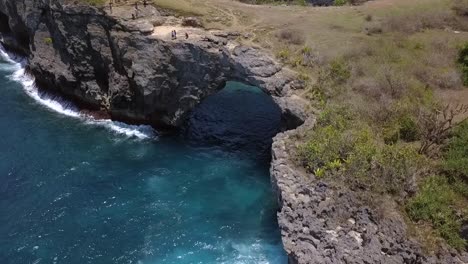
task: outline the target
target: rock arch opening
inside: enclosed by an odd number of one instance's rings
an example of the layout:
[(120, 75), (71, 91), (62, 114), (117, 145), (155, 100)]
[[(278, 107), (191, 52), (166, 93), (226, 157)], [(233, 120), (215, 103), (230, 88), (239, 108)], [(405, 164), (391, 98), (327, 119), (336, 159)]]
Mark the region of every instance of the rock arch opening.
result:
[(9, 25), (9, 21), (8, 16), (7, 16), (1, 12), (0, 13), (0, 33), (11, 33), (11, 29)]
[(281, 129), (281, 110), (274, 101), (271, 96), (265, 93), (259, 88), (247, 85), (237, 82), (227, 82), (225, 87), (217, 93), (206, 98), (197, 106), (191, 112), (183, 129), (185, 136), (191, 141), (197, 144), (210, 145), (219, 145), (231, 151), (240, 151), (263, 158), (269, 158), (272, 139)]

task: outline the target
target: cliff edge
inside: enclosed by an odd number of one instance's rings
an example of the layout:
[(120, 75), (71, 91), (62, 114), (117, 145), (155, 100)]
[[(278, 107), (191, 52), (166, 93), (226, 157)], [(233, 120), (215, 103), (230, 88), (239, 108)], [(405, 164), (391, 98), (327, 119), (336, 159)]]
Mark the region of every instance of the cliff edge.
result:
[[(240, 45), (235, 40), (240, 34), (200, 29), (196, 19), (190, 20), (161, 15), (155, 7), (149, 5), (145, 7), (115, 7), (111, 10), (94, 8), (87, 5), (71, 4), (59, 0), (23, 1), (0, 0), (0, 31), (4, 45), (29, 57), (29, 71), (35, 76), (40, 87), (57, 91), (71, 98), (85, 109), (103, 111), (116, 120), (170, 127), (180, 127), (189, 111), (204, 98), (222, 89), (228, 80), (235, 80), (259, 87), (272, 96), (282, 109), (284, 116), (284, 129), (292, 128), (301, 124), (306, 116), (303, 107), (295, 107), (302, 102), (290, 92), (295, 84), (293, 73), (281, 67), (266, 53), (254, 48)], [(176, 40), (169, 37), (168, 29), (179, 29), (179, 36)], [(184, 37), (183, 31), (190, 32), (189, 38)], [(289, 97), (295, 104), (287, 103)]]

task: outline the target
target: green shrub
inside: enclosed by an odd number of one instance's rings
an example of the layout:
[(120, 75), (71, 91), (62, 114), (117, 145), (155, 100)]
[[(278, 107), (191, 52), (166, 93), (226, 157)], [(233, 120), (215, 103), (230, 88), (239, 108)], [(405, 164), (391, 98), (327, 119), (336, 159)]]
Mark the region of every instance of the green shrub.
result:
[(444, 151), (444, 157), (443, 166), (446, 171), (453, 177), (459, 177), (468, 182), (468, 122), (463, 122), (455, 129), (451, 138), (447, 146)]
[(326, 126), (330, 125), (340, 130), (343, 130), (349, 126), (349, 124), (352, 120), (352, 116), (350, 112), (346, 108), (337, 106), (330, 106), (332, 107), (328, 108), (321, 112), (317, 120), (319, 126)]
[(382, 179), (375, 181), (385, 186), (384, 190), (388, 193), (397, 195), (404, 190), (408, 182), (412, 179), (414, 175), (420, 173), (420, 169), (425, 165), (424, 161), (424, 157), (417, 153), (417, 149), (413, 146), (405, 144), (396, 144), (392, 145), (383, 145), (379, 150), (378, 154), (375, 158), (374, 164), (377, 164), (377, 167), (372, 173), (376, 175)]
[(457, 15), (462, 16), (468, 16), (468, 0), (453, 0), (453, 4), (452, 8), (455, 12)]
[(419, 171), (423, 164), (423, 157), (417, 153), (417, 149), (413, 146), (402, 144), (395, 144), (391, 145), (381, 144), (370, 129), (362, 129), (357, 133), (353, 142), (353, 148), (350, 152), (346, 161), (346, 173), (358, 179), (361, 185), (363, 184), (377, 191), (397, 195), (404, 191), (410, 179)]
[(426, 221), (430, 222), (439, 235), (446, 240), (448, 244), (457, 249), (464, 249), (467, 244), (467, 241), (460, 237), (460, 231), (462, 219), (459, 218), (452, 206), (455, 202), (457, 198), (455, 193), (445, 178), (440, 176), (431, 176), (426, 179), (422, 185), (420, 191), (417, 196), (409, 200), (406, 206), (406, 210), (410, 218), (415, 221)]
[(48, 37), (46, 37), (45, 39), (44, 37), (44, 41), (47, 45), (51, 45), (53, 42), (52, 38)]
[(310, 171), (315, 171), (318, 169), (326, 170), (326, 165), (331, 162), (345, 158), (344, 154), (348, 142), (343, 141), (341, 130), (331, 125), (316, 128), (312, 137), (313, 139), (308, 141), (300, 150), (300, 154), (306, 168)]
[(105, 0), (82, 0), (80, 1), (94, 6), (100, 6), (105, 5), (103, 4), (107, 1)]
[(278, 58), (283, 61), (283, 62), (288, 60), (290, 56), (290, 54), (289, 50), (285, 49), (280, 50), (277, 54), (277, 58)]
[(334, 60), (326, 66), (322, 67), (319, 71), (317, 81), (314, 85), (313, 90), (318, 91), (326, 97), (330, 98), (337, 94), (341, 93), (341, 91), (346, 83), (351, 77), (351, 72), (350, 68), (348, 64), (341, 60)]
[(463, 82), (465, 86), (468, 86), (468, 43), (465, 43), (459, 50), (458, 59), (457, 61), (460, 66), (462, 73)]
[(400, 131), (399, 127), (393, 126), (388, 126), (390, 127), (385, 127), (383, 130), (383, 135), (384, 143), (388, 145), (396, 144), (400, 139)]
[(349, 2), (346, 0), (334, 0), (334, 5), (337, 6), (342, 6), (347, 4)]
[(330, 63), (330, 64), (328, 68), (328, 73), (330, 78), (337, 84), (342, 84), (346, 82), (351, 76), (351, 73), (350, 68), (344, 61), (340, 60), (335, 60)]
[(449, 177), (450, 179), (450, 183), (454, 191), (455, 191), (461, 195), (466, 199), (468, 199), (468, 183), (462, 179), (461, 178), (453, 177)]
[(307, 55), (311, 54), (312, 50), (309, 46), (303, 46), (301, 50), (300, 51), (303, 55)]
[(310, 80), (309, 74), (308, 76), (306, 73), (302, 72), (300, 72), (297, 77), (298, 79), (305, 82)]
[(308, 5), (307, 4), (306, 0), (296, 0), (295, 2), (299, 5), (304, 6)]
[(317, 121), (317, 127), (312, 132), (310, 136), (310, 140), (300, 148), (299, 153), (300, 158), (308, 170), (315, 173), (316, 177), (318, 171), (322, 177), (329, 168), (333, 170), (341, 167), (341, 162), (345, 159), (350, 147), (351, 142), (346, 140), (344, 136), (344, 132), (348, 126), (349, 118), (346, 113), (342, 108), (330, 108), (322, 112)]
[(412, 107), (410, 102), (403, 101), (396, 102), (388, 111), (388, 121), (383, 126), (383, 137), (385, 144), (391, 145), (396, 143), (401, 140), (407, 142), (413, 142), (419, 140), (421, 137), (421, 133), (420, 128), (417, 122), (417, 117), (412, 113), (415, 111)]
[(347, 154), (346, 161), (346, 166), (347, 174), (358, 179), (363, 184), (368, 185), (372, 184), (370, 180), (370, 176), (372, 176), (370, 172), (374, 163), (374, 161), (378, 153), (378, 147), (375, 140), (372, 136), (374, 134), (367, 128), (363, 128), (350, 132), (350, 136), (347, 140), (352, 140), (352, 146), (351, 150)]
[(407, 142), (412, 142), (418, 140), (420, 135), (419, 127), (412, 117), (406, 115), (399, 120), (399, 138)]
[(402, 144), (386, 145), (381, 143), (379, 136), (368, 126), (353, 119), (350, 113), (343, 108), (325, 110), (318, 118), (316, 127), (309, 136), (309, 140), (299, 149), (299, 156), (305, 167), (318, 177), (343, 175), (352, 183), (356, 183), (360, 186), (366, 186), (372, 189), (392, 194), (399, 194), (405, 187), (407, 182), (418, 172), (422, 165), (423, 157), (417, 153), (417, 149), (413, 145)]

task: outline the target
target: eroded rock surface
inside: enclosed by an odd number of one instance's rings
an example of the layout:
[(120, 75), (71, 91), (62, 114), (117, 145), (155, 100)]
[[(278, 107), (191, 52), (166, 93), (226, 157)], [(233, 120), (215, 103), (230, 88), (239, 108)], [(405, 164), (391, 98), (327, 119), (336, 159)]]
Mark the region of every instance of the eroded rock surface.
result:
[(417, 242), (409, 239), (405, 223), (393, 204), (385, 205), (388, 212), (379, 212), (363, 203), (358, 193), (347, 188), (315, 179), (312, 175), (301, 171), (291, 161), (289, 150), (296, 133), (304, 133), (304, 129), (312, 129), (315, 119), (309, 118), (303, 126), (294, 131), (287, 131), (276, 136), (272, 148), (271, 181), (276, 190), (280, 209), (278, 216), (278, 220), (282, 235), (284, 247), (289, 257), (289, 263), (314, 264), (360, 263), (405, 264), (457, 264), (468, 263), (468, 257), (466, 253), (460, 254), (453, 250), (443, 249), (434, 255), (424, 253)]
[[(259, 87), (272, 96), (286, 98), (292, 95), (290, 87), (294, 79), (294, 74), (284, 69), (264, 52), (250, 47), (241, 46), (232, 39), (233, 33), (211, 32), (204, 30), (196, 19), (180, 19), (173, 17), (164, 17), (152, 6), (140, 6), (138, 10), (131, 6), (98, 9), (83, 5), (67, 4), (62, 0), (26, 0), (22, 1), (0, 0), (0, 22), (3, 36), (14, 36), (15, 41), (4, 41), (5, 45), (28, 54), (31, 70), (41, 87), (57, 90), (89, 109), (104, 109), (115, 119), (165, 126), (178, 127), (182, 124), (188, 112), (204, 98), (220, 90), (228, 80), (236, 80)], [(298, 121), (302, 116), (303, 107), (296, 107), (292, 109), (283, 109), (283, 113), (297, 113)], [(169, 35), (170, 29), (178, 29), (178, 39), (172, 39)]]
[[(163, 16), (153, 7), (142, 7), (138, 12), (116, 7), (112, 11), (70, 4), (57, 0), (0, 0), (0, 30), (2, 43), (10, 48), (27, 55), (30, 63), (29, 68), (41, 86), (58, 91), (90, 109), (103, 109), (116, 119), (176, 127), (181, 125), (187, 113), (203, 99), (221, 89), (227, 80), (235, 80), (258, 86), (271, 95), (282, 111), (284, 130), (294, 128), (307, 121), (299, 130), (282, 133), (274, 139), (271, 171), (272, 183), (278, 195), (279, 212), (278, 217), (284, 244), (291, 263), (468, 263), (467, 255), (460, 255), (447, 250), (437, 256), (424, 255), (416, 242), (409, 240), (404, 222), (398, 214), (381, 216), (361, 202), (358, 195), (349, 190), (318, 181), (294, 167), (290, 160), (288, 149), (292, 136), (302, 129), (313, 127), (313, 119), (308, 117), (304, 106), (306, 102), (291, 91), (301, 85), (294, 81), (294, 74), (279, 65), (263, 51), (239, 45), (234, 41), (240, 34), (233, 32), (209, 32), (201, 28), (198, 21)], [(170, 33), (174, 29), (178, 30), (178, 39), (172, 39)], [(132, 20), (131, 12), (136, 12), (136, 17)]]

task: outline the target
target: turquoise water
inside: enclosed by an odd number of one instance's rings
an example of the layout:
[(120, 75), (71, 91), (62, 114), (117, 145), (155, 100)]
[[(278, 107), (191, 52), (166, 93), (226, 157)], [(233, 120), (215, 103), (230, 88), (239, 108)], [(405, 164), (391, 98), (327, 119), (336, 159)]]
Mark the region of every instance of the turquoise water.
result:
[[(132, 127), (107, 121), (91, 122), (77, 116), (72, 108), (58, 113), (49, 109), (56, 106), (51, 100), (40, 103), (25, 93), (23, 86), (11, 78), (14, 72), (18, 73), (18, 66), (0, 62), (0, 87), (2, 94), (0, 105), (0, 263), (248, 263), (286, 263), (286, 258), (282, 249), (277, 225), (274, 199), (269, 181), (267, 151), (271, 136), (279, 125), (279, 113), (268, 97), (258, 92), (247, 92), (240, 84), (230, 83), (226, 90), (206, 100), (193, 114), (187, 127), (180, 136), (162, 137), (145, 127)], [(243, 107), (233, 104), (237, 100), (243, 103)], [(227, 114), (229, 118), (223, 118), (219, 113)]]

